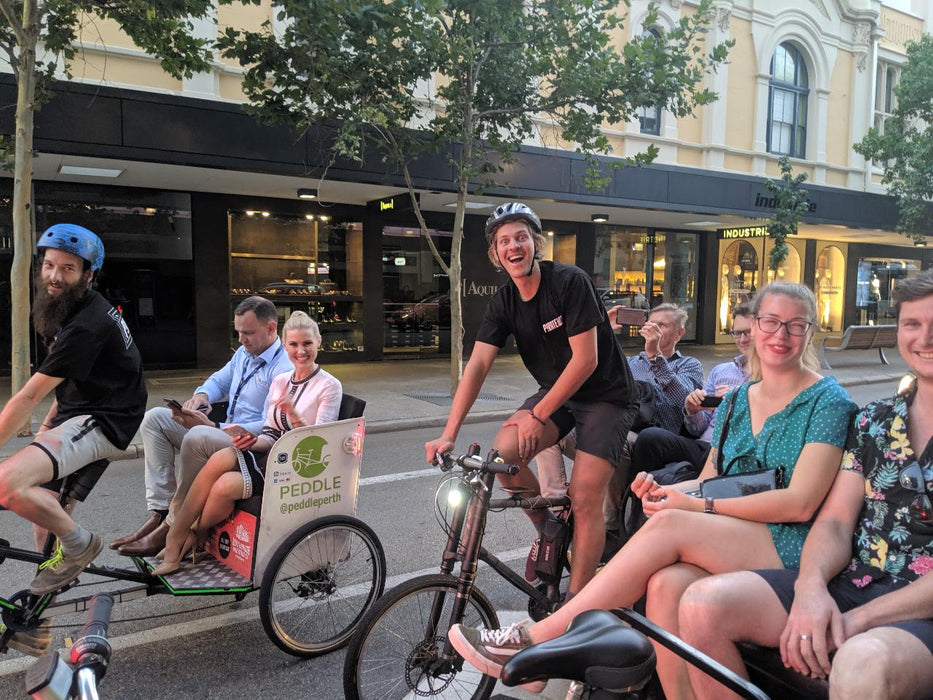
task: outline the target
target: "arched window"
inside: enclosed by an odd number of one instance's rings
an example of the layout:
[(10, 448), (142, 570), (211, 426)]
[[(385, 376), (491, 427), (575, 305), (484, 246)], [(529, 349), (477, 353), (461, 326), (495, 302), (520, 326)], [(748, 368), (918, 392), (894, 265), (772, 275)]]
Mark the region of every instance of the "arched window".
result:
[[(661, 120), (661, 105), (646, 107), (640, 107), (638, 110), (638, 119), (640, 127), (640, 133), (658, 135), (660, 134)], [(658, 29), (654, 27), (650, 27), (642, 33), (642, 37), (653, 37), (656, 39), (660, 39), (660, 33)]]
[(776, 50), (771, 62), (771, 78), (769, 86), (769, 121), (767, 135), (768, 152), (802, 158), (806, 156), (806, 130), (809, 88), (807, 70), (800, 52), (791, 43), (782, 43)]

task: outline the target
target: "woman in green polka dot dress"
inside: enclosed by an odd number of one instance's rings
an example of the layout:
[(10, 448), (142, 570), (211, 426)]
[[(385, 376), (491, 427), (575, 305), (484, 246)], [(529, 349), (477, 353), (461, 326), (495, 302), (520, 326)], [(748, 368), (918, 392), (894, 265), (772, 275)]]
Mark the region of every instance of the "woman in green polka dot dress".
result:
[[(586, 610), (631, 606), (647, 592), (647, 616), (676, 635), (679, 598), (691, 583), (707, 575), (756, 568), (797, 567), (802, 545), (811, 522), (838, 472), (850, 420), (857, 407), (833, 378), (822, 378), (812, 342), (817, 306), (812, 292), (799, 284), (774, 283), (764, 287), (752, 303), (754, 352), (750, 358), (751, 382), (737, 388), (722, 458), (730, 474), (783, 467), (786, 488), (717, 501), (687, 495), (700, 481), (716, 476), (717, 447), (732, 396), (730, 392), (717, 412), (712, 451), (699, 479), (670, 486), (655, 485), (650, 473), (638, 473), (632, 485), (650, 519), (583, 590), (551, 616), (534, 625), (480, 632), (456, 626), (449, 631), (452, 643), (465, 659), (486, 673), (497, 676), (505, 659), (521, 647), (560, 636), (574, 617)], [(667, 697), (690, 696), (686, 668), (681, 660), (657, 645), (658, 671)]]

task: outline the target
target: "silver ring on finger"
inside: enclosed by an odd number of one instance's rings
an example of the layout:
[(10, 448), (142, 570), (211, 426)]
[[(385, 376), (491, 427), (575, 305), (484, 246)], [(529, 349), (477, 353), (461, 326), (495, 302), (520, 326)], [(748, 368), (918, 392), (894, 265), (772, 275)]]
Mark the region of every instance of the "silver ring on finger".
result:
[(810, 635), (804, 633), (800, 635), (800, 640), (803, 641), (809, 641), (810, 639)]

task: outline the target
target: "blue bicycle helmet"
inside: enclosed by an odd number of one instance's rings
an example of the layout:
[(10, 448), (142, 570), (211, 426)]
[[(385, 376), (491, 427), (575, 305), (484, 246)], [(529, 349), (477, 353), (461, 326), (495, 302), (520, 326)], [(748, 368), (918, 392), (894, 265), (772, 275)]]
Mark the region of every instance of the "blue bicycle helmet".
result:
[(486, 221), (485, 232), (487, 243), (491, 243), (495, 231), (503, 224), (512, 221), (520, 220), (525, 221), (530, 224), (535, 233), (540, 233), (542, 229), (541, 221), (537, 214), (528, 206), (519, 202), (510, 202), (499, 206), (495, 209)]
[(104, 260), (104, 247), (99, 237), (88, 229), (74, 224), (63, 223), (53, 225), (46, 229), (37, 242), (37, 249), (40, 253), (46, 248), (54, 248), (77, 256), (87, 261), (92, 272), (100, 270)]

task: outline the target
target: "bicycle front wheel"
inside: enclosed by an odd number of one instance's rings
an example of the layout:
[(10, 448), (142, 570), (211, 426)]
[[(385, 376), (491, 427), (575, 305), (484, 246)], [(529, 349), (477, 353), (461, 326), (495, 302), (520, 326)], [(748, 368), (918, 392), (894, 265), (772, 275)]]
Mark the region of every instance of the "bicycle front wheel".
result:
[[(403, 583), (390, 591), (378, 601), (364, 618), (350, 642), (345, 659), (344, 674), (344, 688), (346, 700), (385, 700), (416, 697), (449, 698), (483, 700), (491, 694), (497, 680), (478, 672), (457, 655), (452, 661), (442, 657), (458, 584), (456, 577), (438, 574), (419, 577)], [(485, 595), (474, 587), (460, 623), (475, 627), (495, 628), (499, 626), (495, 610)]]
[(265, 572), (260, 589), (260, 617), (265, 632), (278, 647), (293, 655), (308, 658), (332, 651), (346, 644), (365, 613), (384, 590), (386, 571), (385, 555), (378, 537), (365, 523), (351, 516), (328, 516), (310, 522), (295, 532), (276, 550)]

